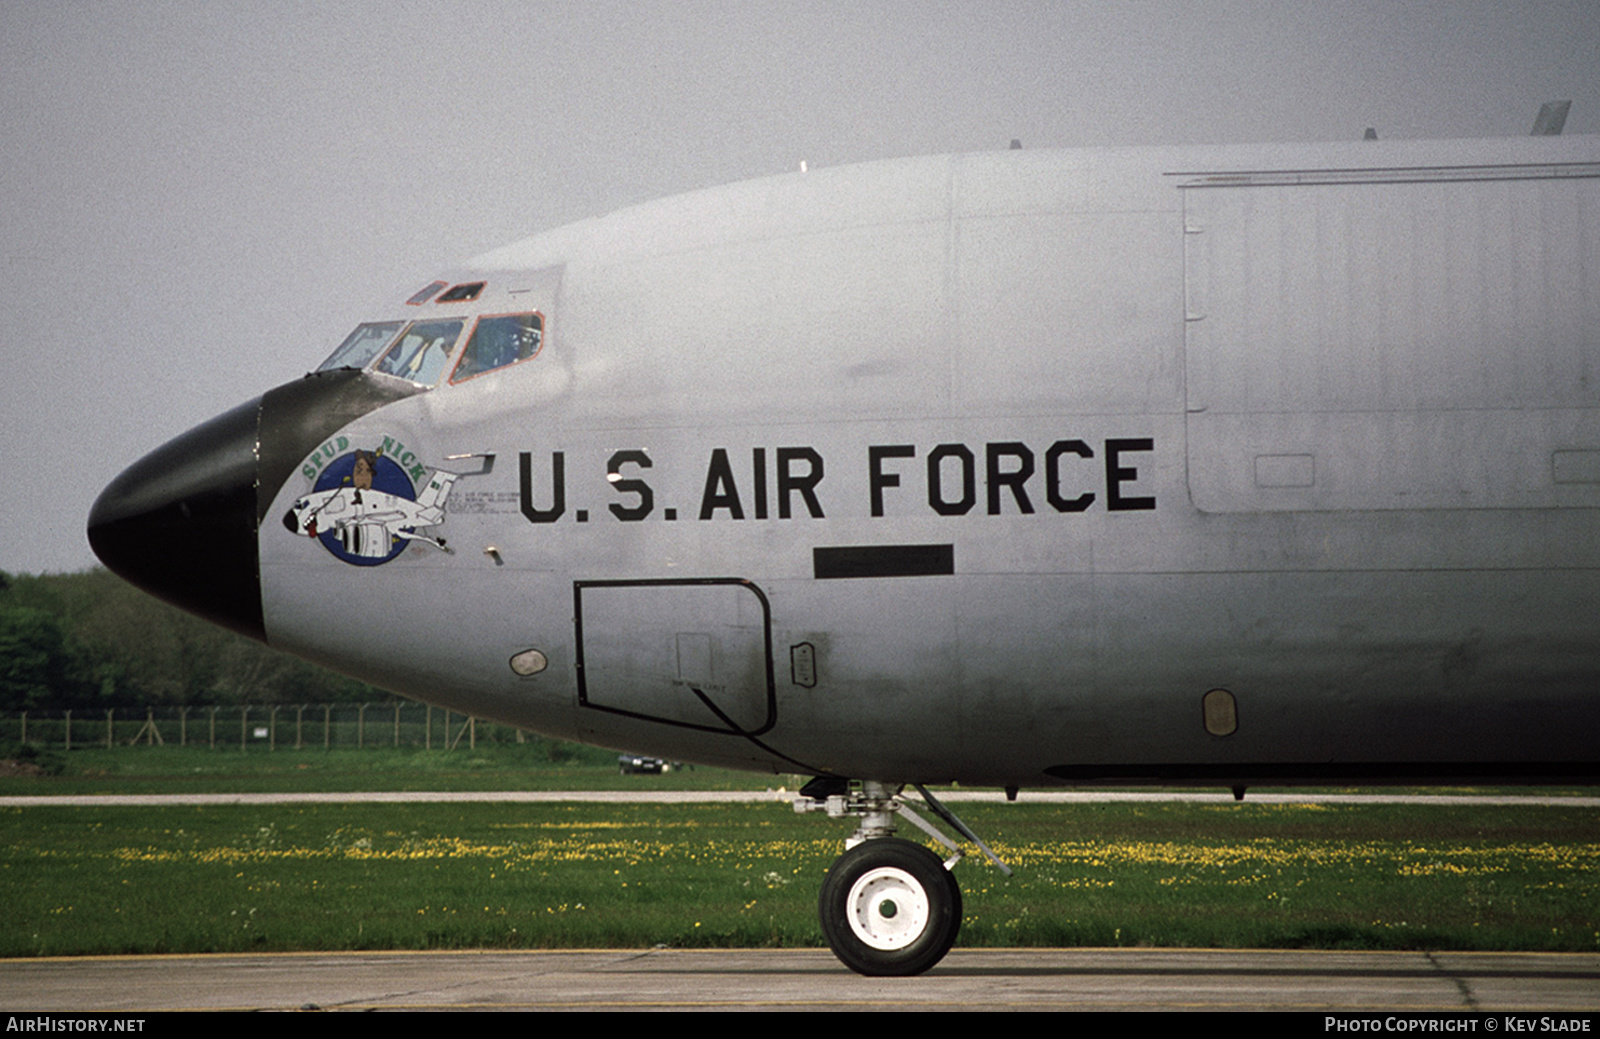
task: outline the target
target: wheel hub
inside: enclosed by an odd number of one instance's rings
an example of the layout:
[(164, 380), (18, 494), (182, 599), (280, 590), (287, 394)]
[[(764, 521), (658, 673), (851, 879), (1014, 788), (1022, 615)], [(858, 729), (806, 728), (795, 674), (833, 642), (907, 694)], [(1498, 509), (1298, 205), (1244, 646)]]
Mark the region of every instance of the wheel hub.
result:
[(884, 951), (898, 950), (915, 942), (924, 932), (930, 916), (929, 898), (922, 885), (906, 871), (891, 867), (880, 867), (864, 873), (852, 886), (847, 897), (847, 922), (857, 938), (871, 948)]

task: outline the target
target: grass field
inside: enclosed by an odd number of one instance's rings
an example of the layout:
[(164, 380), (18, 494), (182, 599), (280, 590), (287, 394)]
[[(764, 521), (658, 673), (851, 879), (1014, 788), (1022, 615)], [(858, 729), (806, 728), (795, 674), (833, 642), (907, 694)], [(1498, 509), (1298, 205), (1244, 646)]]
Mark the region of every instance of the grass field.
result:
[[(49, 807), (1, 809), (0, 955), (322, 949), (821, 945), (814, 907), (820, 881), (851, 826), (771, 805), (663, 806), (417, 804), (128, 808)], [(963, 814), (1017, 871), (1009, 880), (976, 857), (957, 867), (966, 902), (961, 946), (1053, 945), (1594, 950), (1600, 947), (1600, 811), (1573, 807), (1294, 806), (1233, 804), (962, 805)]]
[(49, 774), (37, 776), (0, 775), (0, 795), (282, 792), (571, 790), (582, 789), (762, 789), (784, 783), (785, 777), (695, 767), (677, 770), (666, 776), (621, 776), (615, 752), (532, 737), (525, 742), (482, 742), (474, 749), (370, 748), (358, 749), (210, 749), (204, 746), (100, 747), (45, 751), (38, 758)]

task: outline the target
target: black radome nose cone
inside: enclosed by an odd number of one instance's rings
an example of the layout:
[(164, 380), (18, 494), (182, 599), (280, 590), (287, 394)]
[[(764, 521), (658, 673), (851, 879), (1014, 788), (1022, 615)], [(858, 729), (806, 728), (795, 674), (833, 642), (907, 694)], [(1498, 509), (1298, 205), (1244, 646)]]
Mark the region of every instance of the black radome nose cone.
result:
[(92, 549), (108, 568), (140, 588), (176, 606), (264, 643), (265, 637), (260, 588), (256, 501), (258, 422), (262, 398), (256, 398), (186, 432), (133, 464), (104, 489), (91, 510), (87, 531)]

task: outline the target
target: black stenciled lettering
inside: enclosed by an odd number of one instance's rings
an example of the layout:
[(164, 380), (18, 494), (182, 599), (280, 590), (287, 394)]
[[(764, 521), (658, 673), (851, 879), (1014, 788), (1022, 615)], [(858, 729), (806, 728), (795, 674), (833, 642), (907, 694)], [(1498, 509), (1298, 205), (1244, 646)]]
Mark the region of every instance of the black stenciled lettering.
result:
[(1081, 458), (1090, 459), (1094, 457), (1092, 450), (1083, 440), (1057, 440), (1045, 453), (1046, 497), (1049, 504), (1059, 512), (1081, 512), (1087, 510), (1096, 498), (1093, 492), (1085, 492), (1072, 499), (1062, 498), (1061, 489), (1060, 460), (1062, 455), (1071, 454)]
[(613, 515), (625, 522), (644, 520), (653, 510), (653, 492), (647, 483), (639, 479), (621, 479), (620, 474), (621, 465), (632, 464), (648, 469), (653, 465), (647, 453), (641, 450), (622, 450), (614, 453), (607, 462), (608, 478), (618, 493), (637, 495), (639, 500), (635, 506), (625, 506), (619, 503), (612, 503), (608, 506)]
[(1138, 468), (1120, 465), (1120, 455), (1124, 452), (1147, 452), (1153, 450), (1153, 438), (1127, 438), (1123, 439), (1109, 439), (1105, 441), (1106, 461), (1107, 511), (1130, 511), (1153, 510), (1157, 507), (1154, 496), (1124, 496), (1121, 492), (1121, 484), (1138, 480)]
[(886, 473), (881, 469), (884, 458), (911, 458), (915, 456), (915, 447), (911, 445), (888, 445), (886, 446), (869, 446), (869, 485), (871, 516), (880, 517), (884, 515), (883, 498), (883, 488), (888, 487), (900, 487), (900, 476), (896, 473)]
[(727, 509), (732, 519), (743, 520), (744, 514), (726, 449), (718, 448), (713, 450), (708, 469), (699, 516), (699, 520), (709, 520), (716, 509)]
[(752, 462), (754, 513), (756, 519), (768, 519), (766, 455), (765, 448), (752, 448)]
[[(941, 515), (965, 515), (976, 503), (975, 477), (975, 457), (963, 443), (937, 445), (928, 455), (928, 504)], [(942, 464), (945, 459), (953, 457), (959, 460), (961, 469), (961, 497), (953, 502), (945, 498), (942, 487)]]
[[(1031, 514), (1035, 511), (1025, 490), (1025, 483), (1034, 473), (1034, 457), (1030, 449), (1020, 442), (1002, 442), (986, 444), (987, 511), (989, 515), (999, 515), (1001, 511), (1001, 490), (1009, 487), (1020, 513)], [(1017, 458), (1017, 469), (1002, 472), (1001, 460), (1006, 457)]]
[(520, 478), (520, 508), (523, 515), (532, 523), (553, 523), (562, 516), (565, 510), (564, 475), (564, 453), (552, 451), (551, 462), (551, 508), (539, 509), (533, 503), (532, 478), (532, 456), (530, 452), (521, 452), (519, 456)]
[[(791, 519), (791, 493), (797, 491), (801, 493), (811, 518), (825, 518), (814, 489), (824, 476), (824, 463), (819, 453), (810, 447), (779, 447), (777, 451), (777, 489), (780, 519)], [(803, 460), (809, 462), (809, 471), (804, 475), (797, 475), (791, 471), (791, 463)]]

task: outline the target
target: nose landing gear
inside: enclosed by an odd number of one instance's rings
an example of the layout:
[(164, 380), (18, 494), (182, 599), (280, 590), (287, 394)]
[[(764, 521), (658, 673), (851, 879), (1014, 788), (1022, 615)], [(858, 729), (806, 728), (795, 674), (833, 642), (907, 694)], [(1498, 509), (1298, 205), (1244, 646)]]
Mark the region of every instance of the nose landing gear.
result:
[[(951, 869), (961, 857), (959, 847), (909, 807), (887, 784), (868, 780), (855, 788), (843, 780), (819, 778), (806, 786), (794, 804), (796, 812), (823, 810), (831, 817), (856, 816), (862, 820), (857, 831), (847, 842), (847, 850), (830, 868), (819, 897), (819, 918), (825, 938), (838, 959), (855, 972), (870, 976), (909, 976), (922, 973), (941, 961), (958, 934), (962, 917), (962, 897)], [(954, 853), (945, 862), (919, 844), (893, 837), (896, 814), (901, 814)], [(929, 809), (978, 846), (1007, 876), (1011, 873), (969, 829), (922, 786), (917, 786)]]
[(951, 947), (959, 931), (962, 909), (961, 891), (953, 875), (936, 856), (918, 844), (892, 838), (864, 841), (846, 852), (831, 866), (819, 898), (819, 915), (825, 938), (839, 960), (858, 973), (870, 976), (907, 976), (922, 973), (938, 962)]

